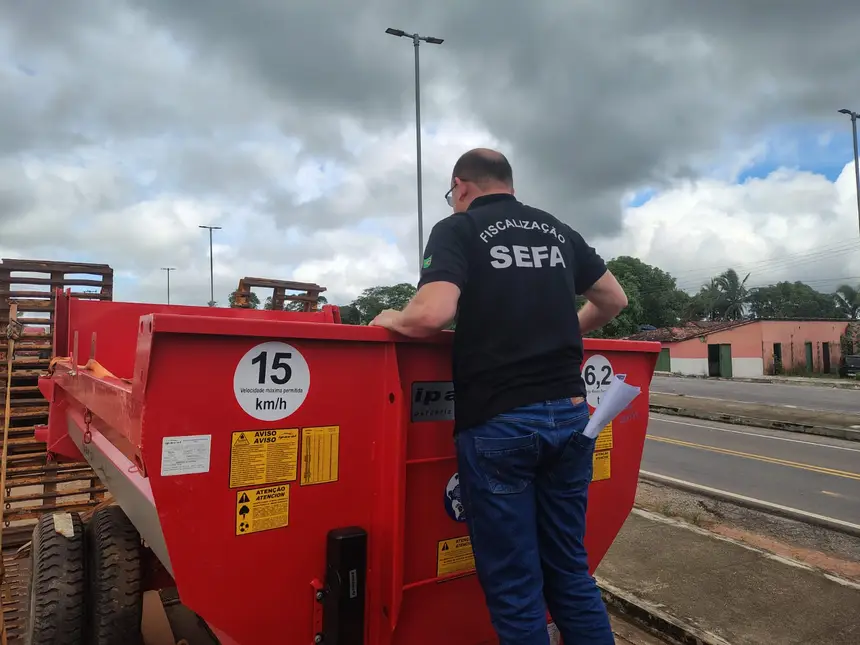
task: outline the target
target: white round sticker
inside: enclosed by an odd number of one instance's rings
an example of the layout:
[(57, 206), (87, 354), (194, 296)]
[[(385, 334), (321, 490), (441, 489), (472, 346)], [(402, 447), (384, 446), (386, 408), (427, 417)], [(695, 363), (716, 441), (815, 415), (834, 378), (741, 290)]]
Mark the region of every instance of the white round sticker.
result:
[(583, 366), (582, 371), (582, 375), (585, 382), (587, 394), (587, 401), (590, 406), (595, 407), (599, 404), (601, 396), (609, 387), (612, 382), (614, 374), (612, 366), (608, 359), (603, 356), (598, 354), (590, 357)]
[(465, 522), (466, 518), (465, 509), (462, 503), (460, 483), (458, 473), (454, 473), (446, 484), (445, 499), (445, 505), (446, 511), (451, 519), (457, 522)]
[(292, 346), (282, 342), (272, 341), (257, 345), (245, 354), (239, 362), (234, 373), (234, 394), (238, 403), (247, 414), (262, 421), (275, 421), (283, 419), (294, 413), (306, 399), (310, 382), (309, 368), (307, 362), (298, 350)]

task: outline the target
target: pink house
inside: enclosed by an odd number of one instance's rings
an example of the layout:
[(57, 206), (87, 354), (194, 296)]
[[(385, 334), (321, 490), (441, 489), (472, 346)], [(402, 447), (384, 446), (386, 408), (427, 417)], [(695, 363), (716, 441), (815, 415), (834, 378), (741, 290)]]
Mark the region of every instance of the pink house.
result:
[(840, 338), (845, 333), (849, 321), (795, 320), (753, 320), (730, 322), (692, 322), (680, 327), (652, 330), (633, 335), (629, 339), (660, 341), (663, 347), (657, 366), (657, 371), (706, 376), (739, 377), (752, 377), (781, 372), (800, 371), (836, 374), (840, 358)]

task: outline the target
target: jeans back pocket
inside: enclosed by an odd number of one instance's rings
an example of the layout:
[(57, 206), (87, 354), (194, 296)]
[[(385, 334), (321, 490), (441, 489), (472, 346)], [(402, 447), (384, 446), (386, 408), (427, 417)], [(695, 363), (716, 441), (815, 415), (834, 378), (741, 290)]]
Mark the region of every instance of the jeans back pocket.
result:
[(478, 464), (486, 479), (493, 494), (514, 494), (522, 492), (534, 480), (536, 467), (539, 461), (538, 433), (529, 434), (515, 437), (474, 437), (474, 443)]

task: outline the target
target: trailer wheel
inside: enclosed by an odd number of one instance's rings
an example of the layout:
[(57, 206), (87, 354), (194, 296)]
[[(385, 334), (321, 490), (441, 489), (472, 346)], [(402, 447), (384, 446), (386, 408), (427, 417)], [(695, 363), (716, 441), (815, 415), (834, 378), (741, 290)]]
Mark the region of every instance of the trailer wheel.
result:
[(85, 574), (84, 531), (82, 522), (77, 512), (42, 515), (33, 532), (31, 547), (31, 565), (27, 620), (24, 640), (26, 645), (79, 645), (82, 641), (85, 616)]
[(86, 527), (87, 567), (88, 571), (87, 600), (88, 609), (86, 645), (142, 645), (141, 625), (143, 601), (142, 578), (142, 544), (137, 530), (119, 506), (107, 506), (96, 511)]

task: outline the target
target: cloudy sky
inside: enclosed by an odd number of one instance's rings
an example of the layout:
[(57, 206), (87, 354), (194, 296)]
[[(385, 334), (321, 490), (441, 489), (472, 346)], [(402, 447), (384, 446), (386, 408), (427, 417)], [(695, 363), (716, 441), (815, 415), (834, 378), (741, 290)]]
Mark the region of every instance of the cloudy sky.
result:
[(173, 266), (171, 299), (194, 305), (208, 301), (208, 236), (197, 225), (218, 225), (214, 255), (216, 299), (223, 303), (242, 275), (303, 280), (325, 285), (333, 302), (346, 302), (365, 287), (417, 279), (413, 57), (411, 42), (384, 34), (387, 26), (444, 38), (445, 44), (421, 46), (425, 230), (449, 212), (443, 198), (455, 158), (473, 146), (497, 147), (510, 156), (520, 199), (553, 212), (582, 232), (606, 258), (629, 253), (670, 271), (689, 290), (729, 265), (750, 274), (751, 285), (798, 278), (825, 290), (840, 282), (860, 283), (860, 249), (849, 119), (835, 112), (844, 106), (860, 112), (860, 15), (853, 1), (648, 0), (418, 2), (414, 0), (244, 0), (0, 0), (0, 257), (105, 262), (115, 267), (117, 300), (164, 301), (166, 266)]

